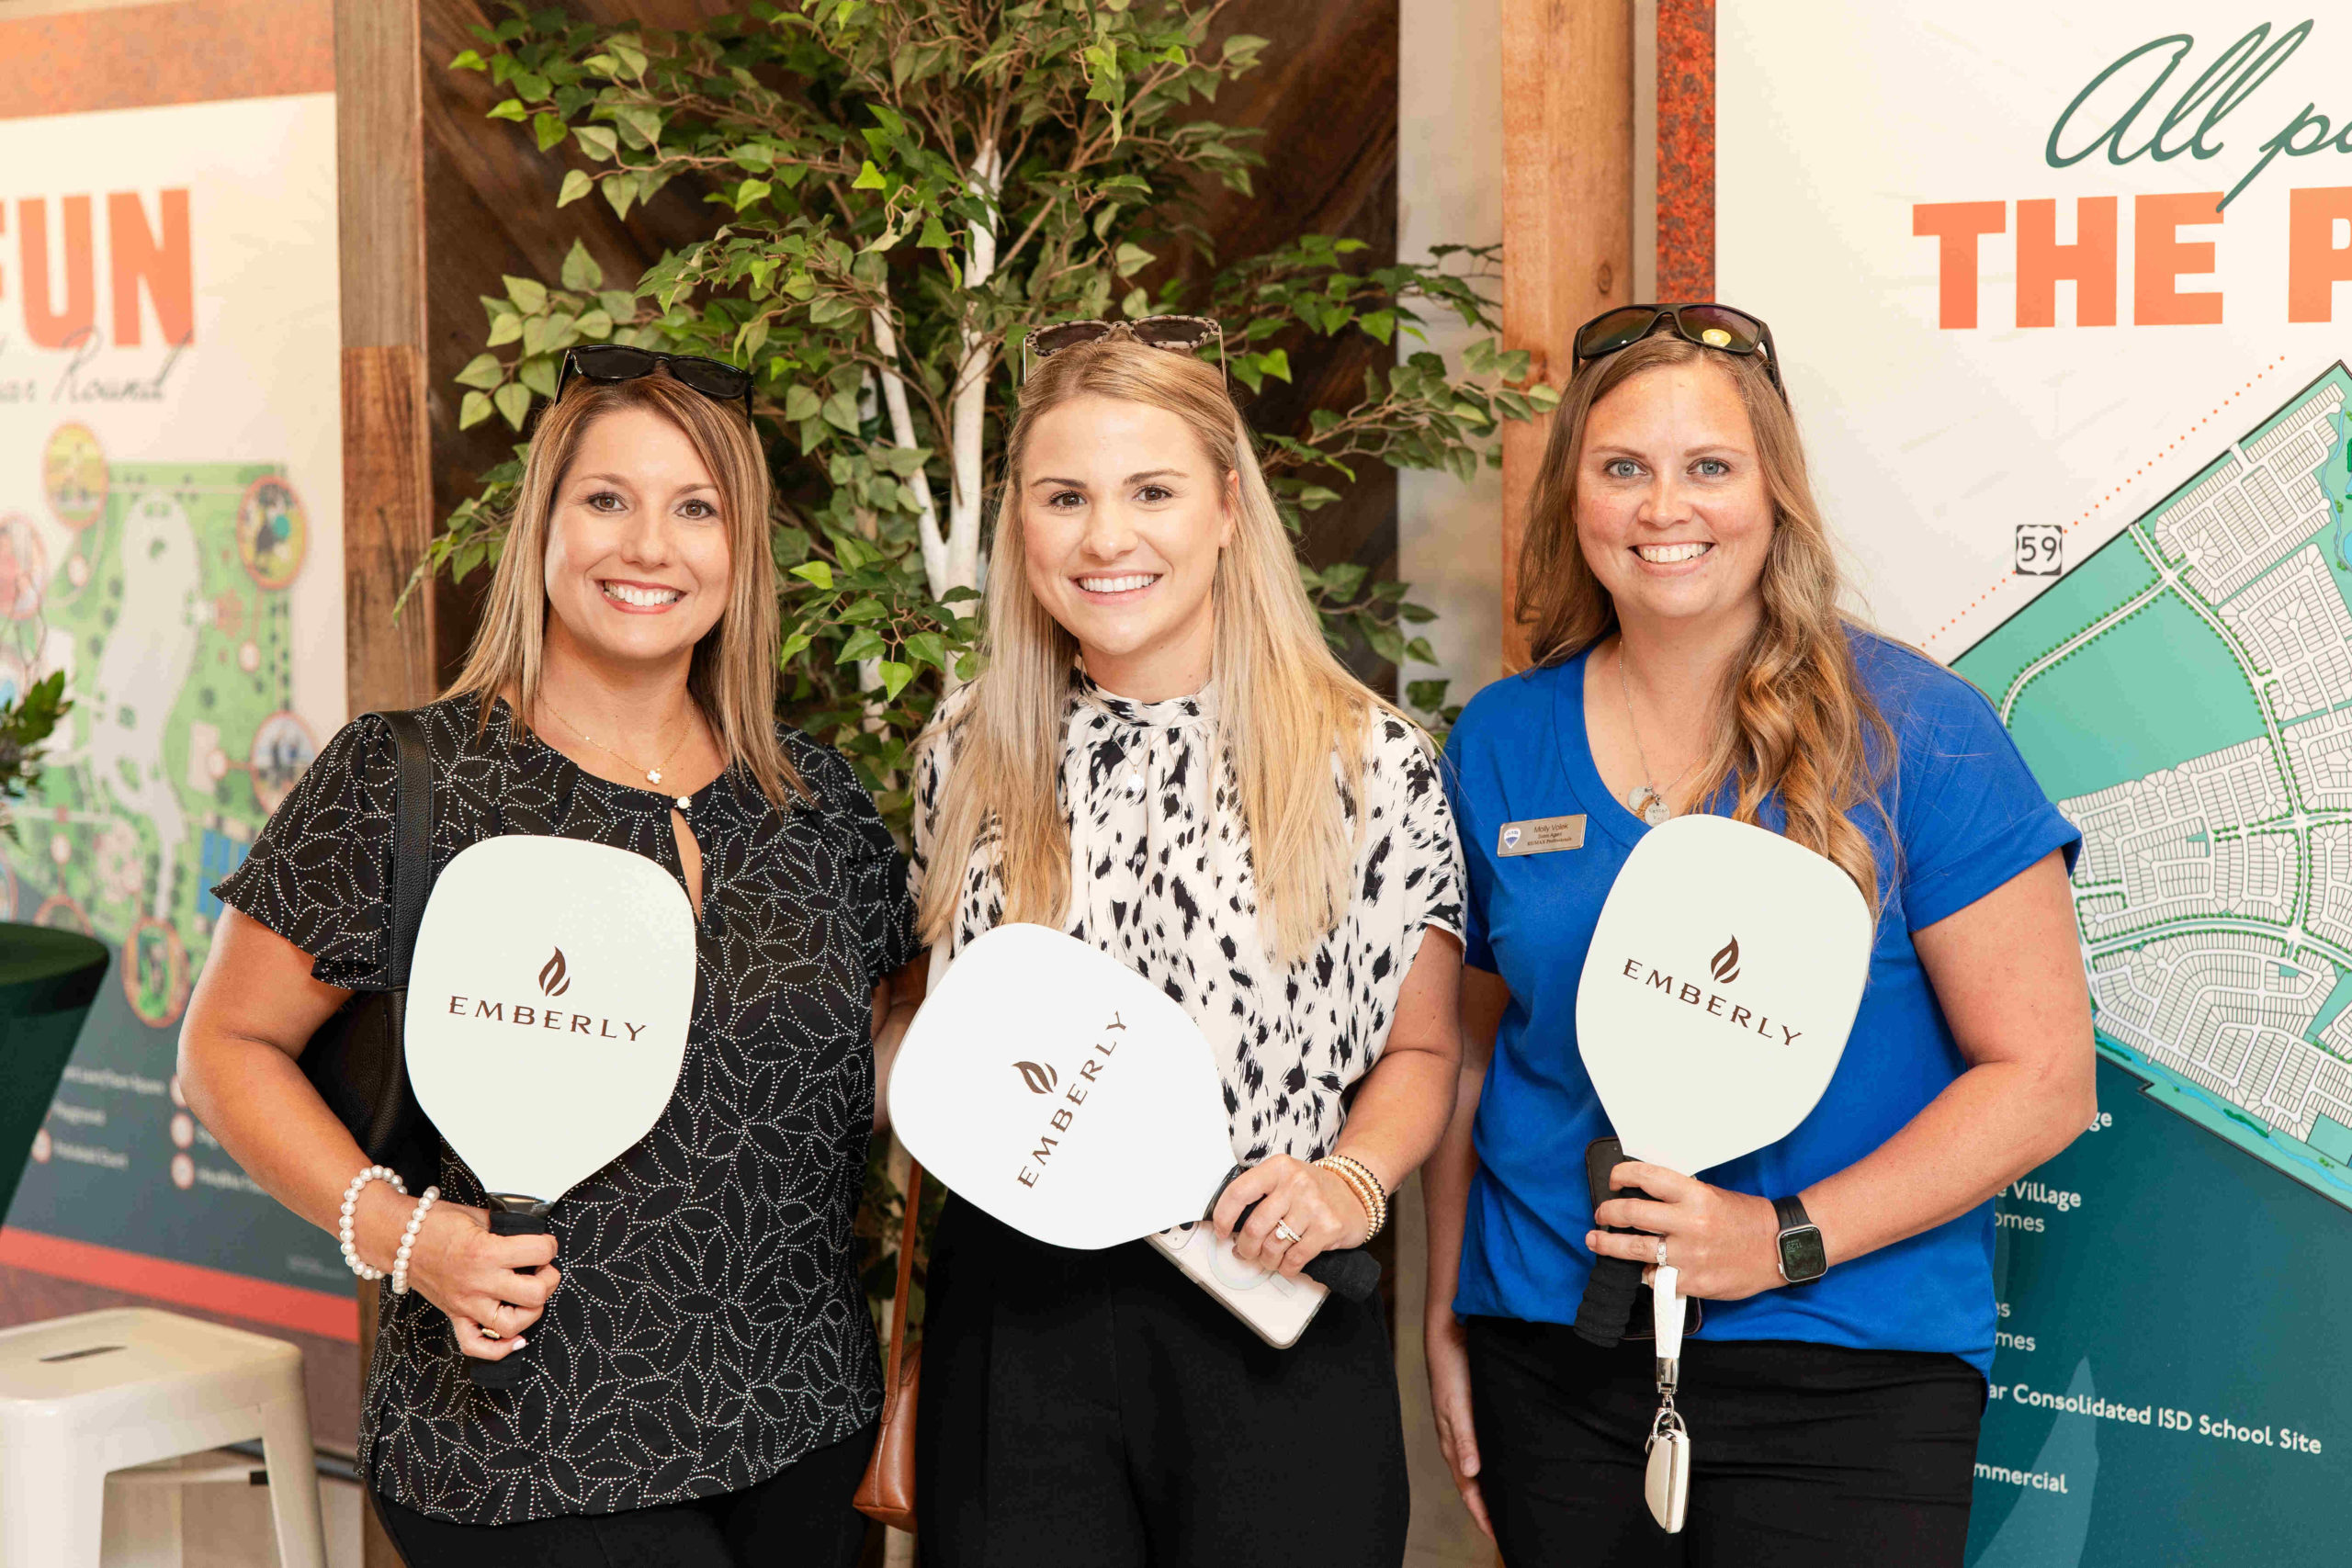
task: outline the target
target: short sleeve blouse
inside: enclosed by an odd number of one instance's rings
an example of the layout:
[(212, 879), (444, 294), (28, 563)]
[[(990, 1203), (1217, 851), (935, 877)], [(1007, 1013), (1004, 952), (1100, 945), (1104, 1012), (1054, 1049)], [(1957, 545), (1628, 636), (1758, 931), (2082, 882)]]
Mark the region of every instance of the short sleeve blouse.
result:
[[(526, 1382), (514, 1392), (485, 1392), (468, 1382), (447, 1317), (418, 1293), (380, 1295), (379, 1336), (363, 1408), (360, 1460), (373, 1487), (420, 1512), (477, 1526), (638, 1508), (750, 1487), (874, 1420), (881, 1385), (852, 1230), (873, 1113), (872, 988), (916, 952), (901, 856), (844, 759), (787, 728), (786, 750), (817, 799), (781, 812), (738, 770), (689, 796), (684, 811), (704, 857), (696, 998), (685, 1062), (673, 1100), (647, 1138), (558, 1202), (551, 1214), (564, 1280), (530, 1337)], [(333, 738), (217, 895), (311, 954), (317, 978), (356, 991), (386, 989), (397, 761), (390, 726), (369, 715)], [(475, 700), (460, 697), (423, 709), (433, 766), (433, 872), (479, 840), (509, 833), (553, 834), (626, 847), (683, 876), (670, 818), (678, 797), (598, 780), (539, 740), (517, 739), (502, 703), (479, 734)], [(481, 1203), (481, 1188), (445, 1147), (442, 1187), (454, 1201)]]
[[(1646, 826), (1607, 790), (1592, 760), (1584, 718), (1585, 655), (1492, 683), (1471, 702), (1449, 739), (1449, 784), (1463, 827), (1469, 887), (1465, 964), (1501, 976), (1510, 993), (1475, 1124), (1478, 1168), (1471, 1188), (1456, 1311), (1565, 1323), (1574, 1318), (1593, 1258), (1583, 1244), (1593, 1219), (1583, 1159), (1587, 1143), (1611, 1131), (1577, 1048), (1575, 994), (1604, 898)], [(1795, 1131), (1776, 1144), (1702, 1175), (1718, 1186), (1770, 1198), (1793, 1194), (1875, 1151), (1967, 1068), (1915, 947), (1914, 933), (1964, 908), (2057, 850), (2071, 857), (2080, 835), (2047, 799), (1981, 692), (1901, 645), (1857, 633), (1853, 644), (1861, 678), (1894, 732), (1897, 746), (1879, 803), (1850, 813), (1875, 852), (1883, 902), (1864, 996), (1845, 1051), (1823, 1099)], [(1951, 1352), (1984, 1371), (1994, 1351), (1993, 1215), (1989, 1201), (1942, 1225), (1836, 1267), (1815, 1283), (1707, 1306), (1705, 1337), (1784, 1339), (1874, 1348)], [(1508, 825), (1580, 814), (1588, 826), (1580, 847), (1507, 856), (1499, 839)], [(1779, 829), (1777, 802), (1767, 802), (1762, 825)]]
[[(1191, 697), (1145, 704), (1116, 696), (1079, 674), (1067, 708), (1060, 794), (1070, 834), (1072, 898), (1064, 930), (1122, 960), (1182, 1004), (1210, 1041), (1222, 1072), (1236, 1158), (1248, 1165), (1279, 1153), (1311, 1160), (1330, 1151), (1345, 1121), (1344, 1094), (1374, 1064), (1386, 1042), (1401, 985), (1429, 929), (1462, 934), (1461, 871), (1450, 807), (1426, 740), (1408, 723), (1377, 712), (1367, 728), (1360, 799), (1349, 799), (1333, 773), (1356, 838), (1352, 902), (1335, 930), (1295, 964), (1270, 958), (1260, 935), (1255, 873), (1235, 780), (1216, 744), (1215, 688)], [(944, 792), (952, 788), (957, 723), (970, 689), (944, 706), (918, 750), (912, 887), (928, 875)], [(964, 873), (952, 943), (956, 951), (1001, 920), (1004, 897), (987, 836)]]

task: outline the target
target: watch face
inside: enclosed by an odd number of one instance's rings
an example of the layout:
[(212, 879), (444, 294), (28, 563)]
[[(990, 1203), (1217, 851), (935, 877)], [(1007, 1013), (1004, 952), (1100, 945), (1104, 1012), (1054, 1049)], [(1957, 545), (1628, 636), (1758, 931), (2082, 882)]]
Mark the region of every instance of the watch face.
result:
[(1782, 1232), (1779, 1239), (1781, 1272), (1791, 1283), (1806, 1282), (1821, 1277), (1826, 1269), (1826, 1252), (1817, 1227), (1809, 1225)]

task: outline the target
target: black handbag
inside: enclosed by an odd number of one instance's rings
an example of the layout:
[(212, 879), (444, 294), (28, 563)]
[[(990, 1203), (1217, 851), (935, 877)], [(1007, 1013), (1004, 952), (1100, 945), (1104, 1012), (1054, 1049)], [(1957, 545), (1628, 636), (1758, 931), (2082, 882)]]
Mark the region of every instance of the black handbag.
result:
[(414, 1097), (404, 1064), (405, 993), (414, 946), (431, 881), (431, 763), (422, 717), (412, 710), (382, 713), (395, 738), (398, 762), (391, 895), (392, 917), (389, 991), (355, 993), (312, 1036), (298, 1059), (307, 1079), (372, 1162), (396, 1170), (413, 1193), (440, 1178), (439, 1136)]

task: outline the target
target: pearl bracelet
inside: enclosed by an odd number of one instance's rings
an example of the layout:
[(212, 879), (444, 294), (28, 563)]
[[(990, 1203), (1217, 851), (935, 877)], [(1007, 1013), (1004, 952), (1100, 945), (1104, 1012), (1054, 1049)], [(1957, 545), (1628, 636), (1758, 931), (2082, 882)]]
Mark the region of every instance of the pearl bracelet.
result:
[(391, 1275), (390, 1290), (394, 1295), (404, 1295), (410, 1291), (407, 1277), (413, 1248), (425, 1217), (441, 1195), (438, 1186), (428, 1186), (417, 1201), (399, 1245)]
[(341, 1201), (339, 1232), (342, 1256), (346, 1264), (360, 1280), (371, 1281), (384, 1279), (384, 1272), (369, 1266), (358, 1258), (353, 1233), (356, 1201), (364, 1189), (370, 1181), (384, 1180), (403, 1196), (408, 1196), (404, 1183), (397, 1172), (383, 1165), (371, 1165), (356, 1176), (347, 1187)]

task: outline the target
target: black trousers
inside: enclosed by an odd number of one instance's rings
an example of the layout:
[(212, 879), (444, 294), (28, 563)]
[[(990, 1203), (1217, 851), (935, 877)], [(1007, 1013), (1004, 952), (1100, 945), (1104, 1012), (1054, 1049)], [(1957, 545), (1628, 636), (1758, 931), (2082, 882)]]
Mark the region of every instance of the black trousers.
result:
[(1465, 1319), (1483, 1492), (1510, 1568), (1834, 1568), (1899, 1563), (1905, 1568), (1961, 1568), (1985, 1385), (1977, 1371), (1953, 1355), (1869, 1350), (1802, 1343), (1685, 1340), (1678, 1404), (1691, 1435), (1693, 1465), (1685, 1531), (1669, 1537), (1654, 1523), (1644, 1502), (1645, 1445), (1657, 1405), (1653, 1349), (1646, 1339), (1600, 1350), (1561, 1325), (1476, 1316)]
[(409, 1568), (852, 1568), (865, 1541), (866, 1521), (851, 1504), (874, 1445), (876, 1431), (871, 1427), (854, 1437), (811, 1452), (763, 1483), (686, 1504), (492, 1526), (455, 1524), (425, 1515), (370, 1492), (378, 1515)]
[(1094, 1253), (1046, 1247), (952, 1198), (938, 1230), (929, 1273), (917, 1432), (919, 1549), (924, 1568), (1291, 1568), (1303, 1562), (1389, 1568), (1402, 1562), (1408, 1510), (1397, 1388), (1380, 1304), (1329, 1298), (1298, 1342), (1286, 1350), (1268, 1346), (1145, 1241)]

